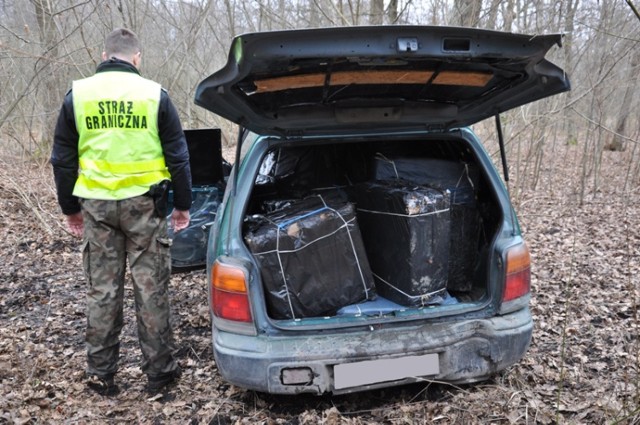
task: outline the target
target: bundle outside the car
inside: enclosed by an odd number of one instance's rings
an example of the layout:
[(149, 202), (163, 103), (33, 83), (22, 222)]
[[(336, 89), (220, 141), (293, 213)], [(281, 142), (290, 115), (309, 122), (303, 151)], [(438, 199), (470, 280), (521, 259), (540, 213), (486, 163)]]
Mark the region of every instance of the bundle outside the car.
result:
[[(190, 210), (190, 221), (187, 228), (177, 233), (175, 233), (170, 225), (168, 229), (168, 236), (172, 239), (171, 249), (172, 265), (173, 269), (187, 268), (198, 265), (204, 265), (206, 260), (206, 253), (209, 229), (215, 220), (218, 207), (222, 195), (220, 189), (215, 186), (202, 186), (192, 188), (192, 193), (193, 201)], [(173, 193), (169, 192), (169, 205), (171, 209), (167, 216), (167, 222), (170, 223), (171, 210), (173, 209)]]
[(248, 219), (245, 240), (255, 259), (259, 263), (270, 317), (277, 319), (291, 319), (332, 315), (344, 306), (376, 298), (375, 286), (363, 244), (353, 205), (341, 198), (327, 194), (311, 196), (296, 202), (287, 202), (283, 208), (263, 215), (253, 216)]
[(450, 215), (449, 192), (400, 180), (389, 180), (363, 183), (353, 187), (352, 191), (357, 207), (358, 219), (367, 253), (376, 281), (376, 290), (382, 296), (399, 304), (407, 306), (421, 306), (439, 302), (445, 293), (447, 284), (450, 235)]

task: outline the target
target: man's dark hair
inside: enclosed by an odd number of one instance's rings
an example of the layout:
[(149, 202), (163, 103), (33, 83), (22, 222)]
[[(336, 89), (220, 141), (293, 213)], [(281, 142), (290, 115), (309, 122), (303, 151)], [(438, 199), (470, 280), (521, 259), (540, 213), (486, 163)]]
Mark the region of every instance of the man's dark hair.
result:
[(123, 28), (118, 28), (111, 32), (105, 39), (105, 51), (108, 58), (119, 55), (132, 56), (140, 52), (140, 44), (137, 35), (130, 30)]

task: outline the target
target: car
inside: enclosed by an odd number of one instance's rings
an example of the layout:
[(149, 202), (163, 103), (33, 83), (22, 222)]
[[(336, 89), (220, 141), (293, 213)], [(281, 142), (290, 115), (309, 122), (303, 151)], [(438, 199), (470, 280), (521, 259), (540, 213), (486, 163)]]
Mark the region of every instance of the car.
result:
[(482, 143), (469, 125), (494, 116), (499, 129), (499, 113), (571, 89), (566, 73), (544, 57), (553, 46), (561, 44), (562, 35), (525, 35), (469, 28), (421, 26), (366, 26), (261, 32), (239, 35), (232, 40), (227, 64), (198, 83), (194, 103), (238, 125), (236, 156), (230, 173), (215, 173), (223, 184), (206, 239), (206, 269), (212, 325), (212, 345), (217, 370), (225, 380), (240, 387), (273, 394), (343, 394), (422, 381), (469, 383), (485, 380), (521, 360), (531, 343), (533, 324), (530, 308), (530, 256), (506, 187)]

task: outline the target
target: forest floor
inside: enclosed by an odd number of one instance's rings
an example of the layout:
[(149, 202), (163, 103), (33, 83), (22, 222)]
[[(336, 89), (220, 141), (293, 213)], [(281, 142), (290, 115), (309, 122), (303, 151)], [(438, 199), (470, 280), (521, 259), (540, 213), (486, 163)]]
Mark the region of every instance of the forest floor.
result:
[(461, 387), (429, 382), (344, 396), (271, 396), (239, 388), (225, 382), (217, 373), (212, 351), (204, 271), (172, 275), (170, 287), (176, 340), (182, 348), (179, 362), (184, 372), (181, 380), (164, 395), (152, 398), (145, 391), (146, 380), (139, 369), (140, 357), (133, 314), (131, 285), (127, 283), (125, 315), (118, 380), (122, 392), (113, 397), (102, 397), (86, 389), (84, 381), (85, 288), (81, 267), (80, 241), (67, 234), (55, 198), (50, 167), (10, 157), (0, 158), (0, 349), (0, 423), (74, 423), (311, 424), (404, 424), (425, 423), (448, 424), (562, 424), (640, 423), (640, 325), (638, 313), (640, 258), (640, 186), (625, 181), (631, 153), (604, 153), (597, 190), (591, 176), (584, 198), (580, 203), (582, 173), (577, 160), (583, 154), (580, 146), (563, 146), (545, 155), (536, 189), (518, 184), (517, 209), (523, 231), (532, 253), (532, 307), (535, 323), (532, 345), (522, 361), (486, 382)]

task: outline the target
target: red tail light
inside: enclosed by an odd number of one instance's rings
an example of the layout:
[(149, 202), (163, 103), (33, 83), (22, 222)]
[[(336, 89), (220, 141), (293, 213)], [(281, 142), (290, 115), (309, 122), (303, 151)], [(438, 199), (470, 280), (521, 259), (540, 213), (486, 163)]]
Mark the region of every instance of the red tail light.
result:
[(528, 248), (525, 244), (521, 244), (509, 249), (506, 258), (506, 275), (505, 286), (502, 299), (503, 303), (523, 296), (530, 292), (530, 283), (531, 279), (530, 268), (530, 256)]
[(213, 265), (211, 288), (212, 306), (214, 315), (221, 318), (234, 321), (245, 322), (251, 322), (252, 318), (248, 296), (246, 288), (245, 275), (242, 269), (217, 262)]

